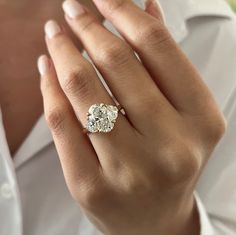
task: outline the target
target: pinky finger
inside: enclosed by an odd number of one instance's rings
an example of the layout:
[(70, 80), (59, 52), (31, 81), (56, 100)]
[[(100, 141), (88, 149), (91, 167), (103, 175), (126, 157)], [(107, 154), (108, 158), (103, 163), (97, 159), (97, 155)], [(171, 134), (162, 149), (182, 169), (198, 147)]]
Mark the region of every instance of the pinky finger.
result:
[(70, 104), (60, 87), (53, 63), (47, 56), (43, 55), (38, 59), (38, 66), (41, 76), (41, 89), (43, 98), (45, 117), (52, 134), (60, 160), (68, 187), (73, 196), (78, 195), (81, 185), (86, 185), (98, 178), (100, 164), (93, 148), (87, 136), (83, 132), (80, 123), (76, 117)]

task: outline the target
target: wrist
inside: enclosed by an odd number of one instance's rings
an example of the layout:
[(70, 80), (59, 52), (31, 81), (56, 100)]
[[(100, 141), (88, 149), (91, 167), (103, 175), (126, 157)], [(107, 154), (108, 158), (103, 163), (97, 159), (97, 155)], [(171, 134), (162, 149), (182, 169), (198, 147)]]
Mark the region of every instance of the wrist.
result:
[(184, 200), (183, 205), (178, 208), (177, 212), (173, 211), (173, 214), (169, 216), (169, 223), (167, 219), (166, 221), (167, 223), (165, 227), (166, 229), (162, 231), (162, 235), (190, 235), (188, 234), (195, 235), (199, 235), (200, 233), (200, 225), (198, 212), (196, 203), (193, 195), (188, 200)]
[(128, 228), (120, 228), (109, 232), (105, 232), (106, 235), (141, 235), (145, 234), (152, 235), (160, 234), (165, 235), (200, 235), (200, 226), (198, 213), (197, 206), (195, 202), (193, 195), (189, 200), (184, 201), (181, 206), (172, 206), (169, 212), (164, 211), (159, 214), (159, 218), (153, 218), (152, 222), (148, 221), (143, 221), (142, 223), (138, 222), (136, 227)]

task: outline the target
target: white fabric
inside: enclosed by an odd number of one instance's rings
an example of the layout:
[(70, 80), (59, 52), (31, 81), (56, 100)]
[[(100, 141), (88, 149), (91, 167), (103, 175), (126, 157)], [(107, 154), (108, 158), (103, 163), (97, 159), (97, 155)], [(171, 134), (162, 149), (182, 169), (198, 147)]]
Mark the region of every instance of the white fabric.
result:
[[(236, 57), (236, 20), (228, 5), (222, 0), (159, 0), (165, 12), (167, 25), (174, 38), (201, 73), (205, 81), (215, 96), (220, 108), (224, 113), (228, 122), (228, 130), (225, 136), (215, 150), (199, 181), (195, 195), (200, 217), (201, 227), (201, 235), (231, 235), (236, 234), (236, 187), (235, 183), (236, 175), (236, 147), (235, 143), (236, 133), (236, 71), (235, 67)], [(84, 215), (78, 206), (72, 199), (66, 187), (55, 147), (49, 130), (43, 116), (41, 116), (15, 155), (13, 161), (10, 155), (0, 111), (0, 235), (62, 235), (69, 234), (96, 235), (100, 234)], [(113, 30), (110, 24), (106, 22), (107, 27)], [(137, 4), (142, 5), (141, 0), (136, 0)]]

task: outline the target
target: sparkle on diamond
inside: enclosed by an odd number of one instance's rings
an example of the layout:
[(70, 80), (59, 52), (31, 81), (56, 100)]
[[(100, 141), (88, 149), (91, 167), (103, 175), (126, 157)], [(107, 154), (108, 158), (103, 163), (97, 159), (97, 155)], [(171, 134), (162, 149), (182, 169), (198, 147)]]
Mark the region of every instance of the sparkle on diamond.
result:
[(90, 107), (88, 113), (88, 120), (87, 127), (88, 131), (93, 133), (98, 132), (110, 132), (114, 127), (114, 123), (115, 123), (118, 116), (118, 111), (119, 111), (117, 107), (112, 105), (99, 104), (95, 104)]

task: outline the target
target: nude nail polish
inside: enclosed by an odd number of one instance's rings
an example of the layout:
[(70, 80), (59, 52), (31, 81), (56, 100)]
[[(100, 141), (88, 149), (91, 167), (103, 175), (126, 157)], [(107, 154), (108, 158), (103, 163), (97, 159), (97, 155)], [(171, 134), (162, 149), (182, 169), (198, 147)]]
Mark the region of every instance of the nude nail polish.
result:
[(57, 34), (61, 32), (61, 29), (57, 22), (53, 20), (49, 20), (45, 25), (45, 32), (48, 38), (50, 38), (50, 39), (57, 35)]
[(77, 1), (75, 0), (68, 0), (64, 1), (64, 2), (62, 6), (64, 11), (66, 15), (73, 19), (80, 15), (84, 13), (85, 11), (84, 7)]
[(50, 68), (50, 62), (48, 57), (46, 56), (48, 55), (41, 55), (38, 59), (37, 66), (38, 64), (38, 69), (41, 76), (43, 76), (48, 73), (48, 72)]

